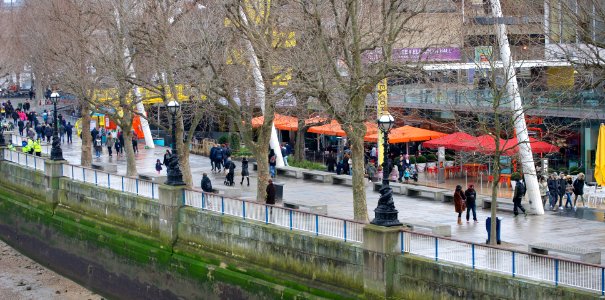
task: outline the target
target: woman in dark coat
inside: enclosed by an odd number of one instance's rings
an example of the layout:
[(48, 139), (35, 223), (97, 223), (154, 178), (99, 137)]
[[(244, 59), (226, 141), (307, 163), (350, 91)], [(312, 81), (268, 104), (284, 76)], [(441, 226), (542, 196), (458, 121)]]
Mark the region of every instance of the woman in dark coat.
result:
[(457, 220), (458, 226), (462, 224), (461, 214), (464, 212), (465, 208), (465, 196), (461, 186), (457, 184), (454, 194), (454, 200), (455, 210), (458, 214), (458, 218)]
[(275, 199), (276, 193), (275, 188), (271, 179), (270, 180), (269, 178), (268, 183), (266, 190), (267, 195), (266, 198), (266, 204), (269, 204), (274, 205), (275, 203)]
[(576, 179), (573, 183), (574, 201), (573, 206), (574, 204), (574, 210), (577, 208), (576, 203), (579, 195), (581, 197), (582, 201), (584, 207), (586, 207), (585, 201), (583, 195), (583, 191), (585, 180), (585, 176), (583, 173), (579, 173)]
[(240, 185), (243, 185), (244, 178), (248, 179), (247, 180), (247, 186), (249, 186), (250, 185), (249, 178), (248, 161), (246, 157), (243, 157), (242, 160), (242, 169), (241, 173), (242, 179), (240, 183)]

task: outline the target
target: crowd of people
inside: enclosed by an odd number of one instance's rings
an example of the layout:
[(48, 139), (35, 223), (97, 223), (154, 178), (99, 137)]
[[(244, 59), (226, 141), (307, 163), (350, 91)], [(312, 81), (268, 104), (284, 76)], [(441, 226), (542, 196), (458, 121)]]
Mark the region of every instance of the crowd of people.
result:
[[(91, 130), (92, 144), (93, 148), (95, 152), (95, 156), (98, 160), (102, 156), (104, 152), (103, 150), (104, 146), (107, 150), (108, 157), (113, 157), (113, 151), (115, 148), (115, 153), (117, 157), (122, 157), (124, 154), (124, 136), (123, 132), (118, 130), (113, 132), (102, 127), (98, 128), (96, 127)], [(138, 138), (133, 130), (131, 139), (134, 153), (136, 154), (139, 152), (138, 147)]]
[[(570, 175), (553, 173), (546, 179), (542, 176), (539, 178), (540, 188), (543, 204), (546, 209), (551, 209), (554, 211), (558, 210), (570, 209), (577, 210), (577, 201), (579, 197), (582, 201), (583, 205), (586, 206), (584, 195), (585, 176), (583, 173), (579, 173), (575, 179)], [(575, 195), (572, 203), (571, 196)], [(564, 198), (566, 200), (564, 207), (563, 204)], [(545, 204), (548, 200), (548, 206)]]

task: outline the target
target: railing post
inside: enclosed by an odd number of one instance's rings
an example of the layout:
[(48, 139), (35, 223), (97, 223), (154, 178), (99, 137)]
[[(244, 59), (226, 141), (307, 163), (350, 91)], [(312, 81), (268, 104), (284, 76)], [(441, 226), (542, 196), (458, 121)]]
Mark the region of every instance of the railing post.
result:
[(601, 296), (605, 296), (605, 268), (601, 268)]
[(268, 212), (269, 210), (267, 205), (265, 205), (265, 220), (267, 225), (269, 222), (269, 214)]
[(555, 285), (558, 286), (559, 278), (559, 260), (557, 259), (555, 259)]
[[(150, 198), (154, 199), (155, 194), (154, 193), (154, 184), (155, 183), (151, 182), (151, 189), (152, 197)], [(185, 203), (184, 201), (183, 204)]]
[(242, 201), (242, 205), (243, 217), (244, 221), (246, 218), (246, 214), (245, 205), (245, 201)]
[(316, 236), (320, 235), (319, 234), (319, 230), (318, 225), (319, 225), (319, 221), (318, 219), (319, 217), (316, 213), (315, 218), (315, 226)]
[(438, 239), (439, 238), (435, 237), (435, 261), (438, 261)]
[(111, 188), (110, 179), (110, 175), (108, 172), (107, 174), (108, 188)]
[(205, 209), (205, 193), (203, 192), (201, 193), (202, 203), (202, 209)]
[(123, 193), (124, 191), (124, 176), (121, 176), (122, 190)]
[(516, 252), (512, 251), (512, 277), (515, 277), (516, 273), (515, 275), (516, 272), (515, 271), (515, 253)]
[(96, 185), (98, 185), (98, 183), (97, 170), (94, 170), (95, 184)]
[(72, 180), (75, 179), (74, 172), (74, 167), (72, 164), (71, 168)]
[(140, 180), (136, 179), (135, 180), (136, 194), (139, 195), (139, 181)]
[(85, 169), (83, 166), (82, 168), (83, 182), (86, 182)]
[(343, 224), (344, 226), (343, 225), (344, 229), (343, 227), (344, 240), (346, 243), (347, 239), (347, 225), (346, 220), (343, 220)]
[(37, 170), (37, 161), (35, 157), (34, 158), (34, 170)]
[(403, 256), (404, 254), (405, 245), (404, 242), (404, 232), (402, 231), (400, 231), (400, 236), (401, 252)]
[(293, 223), (293, 211), (291, 210), (289, 210), (289, 226), (291, 231), (293, 227), (293, 225), (292, 227)]
[(224, 198), (225, 197), (221, 196), (221, 214), (224, 215)]
[(471, 244), (472, 256), (472, 268), (475, 269), (475, 244)]

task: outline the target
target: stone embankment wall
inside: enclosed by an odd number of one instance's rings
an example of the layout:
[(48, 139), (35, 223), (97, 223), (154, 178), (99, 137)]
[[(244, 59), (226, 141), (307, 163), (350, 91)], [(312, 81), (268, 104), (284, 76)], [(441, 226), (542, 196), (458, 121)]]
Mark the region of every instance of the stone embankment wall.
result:
[(527, 297), (557, 299), (596, 299), (598, 295), (527, 281), (453, 265), (445, 265), (409, 255), (403, 256), (397, 250), (397, 229), (387, 229), (368, 226), (364, 230), (364, 244), (360, 245), (300, 232), (261, 223), (182, 206), (181, 188), (160, 186), (159, 201), (70, 180), (61, 176), (61, 163), (46, 161), (44, 172), (36, 171), (5, 161), (0, 162), (0, 224), (0, 238), (34, 259), (87, 287), (113, 298), (134, 299), (265, 299), (366, 298), (370, 299), (485, 298), (519, 299)]

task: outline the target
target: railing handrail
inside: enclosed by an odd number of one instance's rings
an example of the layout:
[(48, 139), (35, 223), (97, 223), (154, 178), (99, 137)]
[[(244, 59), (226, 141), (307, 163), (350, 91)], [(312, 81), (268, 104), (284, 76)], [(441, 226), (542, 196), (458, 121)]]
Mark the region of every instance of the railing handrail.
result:
[(522, 254), (533, 256), (540, 257), (573, 263), (599, 268), (605, 267), (605, 265), (601, 265), (588, 263), (566, 258), (562, 258), (558, 257), (535, 253), (527, 252), (528, 251), (509, 249), (505, 248), (488, 244), (484, 244), (447, 237), (437, 235), (428, 233), (412, 231), (401, 227), (400, 231), (405, 233), (409, 233), (417, 235), (445, 240), (455, 242), (461, 243), (473, 246), (478, 246), (498, 250), (517, 253)]
[(236, 197), (224, 196), (216, 193), (212, 193), (206, 192), (196, 188), (186, 188), (186, 190), (203, 193), (203, 194), (217, 196), (227, 199), (235, 200), (250, 203), (257, 204), (266, 205), (270, 207), (274, 207), (286, 210), (294, 211), (298, 213), (302, 213), (312, 215), (316, 215), (320, 216), (325, 217), (356, 224), (365, 225), (370, 224), (367, 222), (363, 222), (351, 219), (343, 218), (320, 213), (314, 213), (302, 211), (296, 209), (280, 206), (259, 202), (252, 200), (237, 198)]

